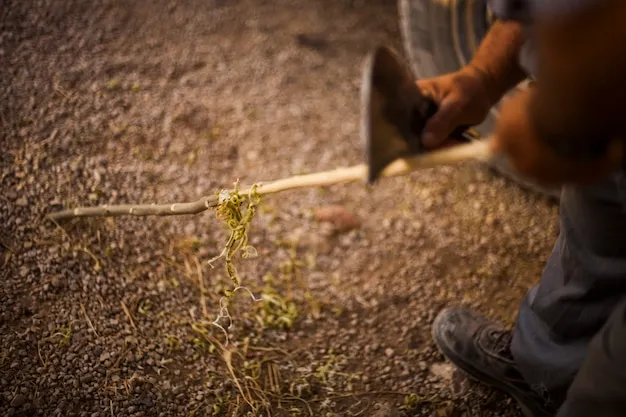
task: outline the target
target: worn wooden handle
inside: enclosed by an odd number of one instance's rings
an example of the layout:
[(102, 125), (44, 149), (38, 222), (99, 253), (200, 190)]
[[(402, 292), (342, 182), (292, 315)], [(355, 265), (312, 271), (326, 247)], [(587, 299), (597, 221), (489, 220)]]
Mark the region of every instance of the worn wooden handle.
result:
[[(218, 204), (217, 194), (202, 197), (193, 202), (162, 204), (135, 204), (88, 207), (79, 207), (48, 214), (48, 218), (55, 221), (65, 220), (69, 218), (81, 217), (124, 216), (146, 216), (155, 215), (162, 216), (192, 214), (199, 213)], [(388, 177), (405, 175), (417, 170), (458, 163), (471, 159), (488, 160), (493, 157), (491, 148), (486, 141), (474, 141), (466, 144), (457, 145), (407, 158), (394, 161), (382, 172), (381, 176)], [(361, 164), (355, 166), (290, 177), (258, 184), (255, 191), (260, 195), (269, 194), (300, 188), (327, 186), (346, 182), (361, 181), (365, 182), (367, 177), (367, 164)], [(250, 188), (239, 191), (244, 194), (251, 192)]]
[(487, 162), (495, 156), (491, 147), (488, 139), (475, 141), (465, 144), (457, 145), (408, 158), (397, 160), (391, 164), (383, 171), (382, 176), (390, 176), (405, 175), (413, 171), (444, 165), (448, 165), (462, 162), (470, 159), (479, 160)]

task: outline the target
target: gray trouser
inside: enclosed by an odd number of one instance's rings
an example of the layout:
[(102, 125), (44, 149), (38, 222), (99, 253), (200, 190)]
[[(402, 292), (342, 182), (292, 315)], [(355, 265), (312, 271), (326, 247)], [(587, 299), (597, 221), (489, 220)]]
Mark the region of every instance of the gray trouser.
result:
[(587, 355), (567, 394), (567, 399), (558, 411), (557, 417), (623, 417), (626, 413), (626, 353), (626, 297), (616, 308), (605, 325), (590, 343)]
[(563, 188), (560, 207), (561, 221), (560, 234), (545, 268), (540, 283), (529, 291), (520, 308), (512, 342), (512, 353), (525, 379), (536, 389), (549, 395), (562, 394), (572, 382), (585, 357), (590, 340), (602, 327), (616, 306), (626, 295), (626, 178), (620, 173), (591, 186), (568, 186)]

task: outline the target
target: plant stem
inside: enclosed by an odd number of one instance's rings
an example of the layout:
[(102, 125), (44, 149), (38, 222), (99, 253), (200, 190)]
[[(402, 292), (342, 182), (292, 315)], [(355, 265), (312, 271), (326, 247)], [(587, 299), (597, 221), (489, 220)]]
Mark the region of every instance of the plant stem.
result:
[[(196, 214), (218, 205), (218, 195), (209, 195), (192, 202), (167, 204), (146, 204), (106, 205), (95, 207), (81, 207), (64, 210), (47, 215), (48, 220), (61, 221), (76, 217), (108, 217), (128, 215), (135, 216), (148, 216), (153, 215), (162, 216)], [(481, 140), (466, 144), (458, 145), (408, 158), (395, 160), (382, 172), (381, 176), (386, 177), (406, 175), (413, 171), (461, 162), (472, 158), (482, 160), (489, 159), (493, 154), (487, 143)], [(260, 195), (271, 194), (289, 190), (310, 187), (320, 187), (355, 181), (365, 181), (367, 173), (367, 164), (360, 164), (355, 166), (303, 175), (299, 175), (259, 184), (256, 189), (256, 193)], [(239, 191), (243, 196), (250, 192), (250, 188)]]

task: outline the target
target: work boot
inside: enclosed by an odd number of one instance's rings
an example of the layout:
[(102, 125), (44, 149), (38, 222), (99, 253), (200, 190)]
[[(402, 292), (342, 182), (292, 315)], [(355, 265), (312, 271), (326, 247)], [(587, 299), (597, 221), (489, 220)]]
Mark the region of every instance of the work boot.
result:
[(517, 401), (526, 417), (553, 417), (556, 413), (561, 401), (557, 404), (548, 400), (534, 390), (525, 381), (515, 365), (510, 350), (512, 332), (502, 326), (470, 310), (462, 308), (448, 308), (439, 313), (432, 326), (433, 337), (440, 351), (455, 365), (472, 379), (501, 390), (510, 395)]

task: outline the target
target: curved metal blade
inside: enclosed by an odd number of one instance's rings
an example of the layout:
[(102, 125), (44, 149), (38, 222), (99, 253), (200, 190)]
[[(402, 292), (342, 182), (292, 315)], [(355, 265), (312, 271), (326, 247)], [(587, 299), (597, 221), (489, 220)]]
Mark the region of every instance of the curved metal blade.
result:
[(399, 158), (422, 152), (423, 148), (419, 136), (427, 120), (436, 110), (436, 104), (421, 93), (416, 84), (416, 80), (408, 68), (403, 65), (395, 52), (387, 46), (380, 46), (369, 55), (365, 63), (361, 92), (361, 135), (368, 169), (367, 182), (372, 184), (388, 164)]

